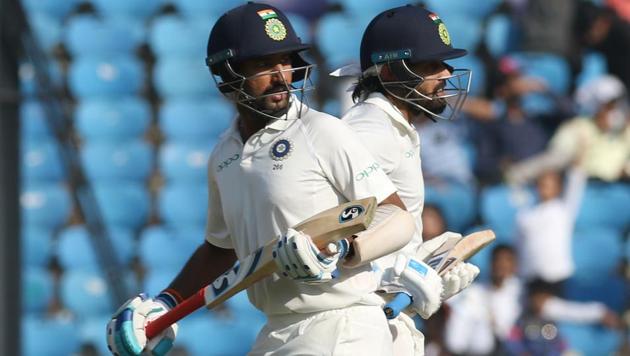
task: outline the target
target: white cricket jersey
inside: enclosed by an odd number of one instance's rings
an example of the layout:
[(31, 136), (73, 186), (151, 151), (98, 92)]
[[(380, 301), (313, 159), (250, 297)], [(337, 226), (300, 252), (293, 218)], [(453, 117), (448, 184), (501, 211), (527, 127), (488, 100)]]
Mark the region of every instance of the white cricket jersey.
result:
[[(320, 212), (351, 200), (375, 196), (379, 202), (395, 192), (394, 186), (348, 126), (335, 117), (310, 109), (304, 104), (300, 120), (297, 111), (299, 103), (293, 96), (294, 103), (288, 113), (288, 120), (274, 120), (243, 143), (235, 125), (222, 136), (209, 158), (209, 201), (206, 240), (216, 246), (234, 249), (238, 258), (242, 259), (271, 240), (284, 234), (288, 228)], [(304, 313), (340, 308), (355, 304), (377, 305), (378, 300), (372, 292), (376, 290), (377, 280), (367, 265), (366, 267), (343, 271), (339, 280), (318, 285), (302, 284), (276, 274), (247, 289), (253, 304), (268, 315), (286, 314), (291, 312)]]
[(396, 187), (398, 194), (410, 213), (414, 216), (417, 233), (404, 250), (414, 252), (422, 242), (422, 223), (421, 216), (424, 203), (424, 186), (421, 168), (420, 149), (420, 139), (414, 126), (407, 121), (401, 112), (380, 93), (372, 93), (366, 100), (357, 104), (346, 113), (342, 118), (358, 135)]

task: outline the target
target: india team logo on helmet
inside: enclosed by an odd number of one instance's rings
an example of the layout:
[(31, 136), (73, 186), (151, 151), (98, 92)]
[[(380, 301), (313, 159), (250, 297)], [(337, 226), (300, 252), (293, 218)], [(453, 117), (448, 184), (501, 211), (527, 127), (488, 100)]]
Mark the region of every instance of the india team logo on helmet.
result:
[(268, 36), (272, 39), (276, 41), (281, 41), (285, 39), (287, 35), (287, 30), (283, 23), (278, 19), (275, 11), (271, 9), (267, 9), (256, 12), (265, 22), (265, 31)]
[(437, 14), (433, 13), (432, 12), (429, 16), (434, 23), (438, 25), (438, 32), (441, 40), (447, 45), (451, 45), (451, 41), (450, 36), (445, 24), (442, 21)]

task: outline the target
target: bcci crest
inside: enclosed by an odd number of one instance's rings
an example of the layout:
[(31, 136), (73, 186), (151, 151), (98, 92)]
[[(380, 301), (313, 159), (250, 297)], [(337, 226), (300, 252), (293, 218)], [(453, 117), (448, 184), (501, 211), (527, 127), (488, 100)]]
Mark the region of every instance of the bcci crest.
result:
[(444, 23), (440, 23), (438, 26), (438, 29), (439, 35), (441, 39), (446, 45), (450, 45), (451, 43), (451, 41), (449, 33)]
[(270, 154), (272, 159), (278, 161), (284, 160), (288, 158), (293, 148), (291, 142), (287, 139), (280, 139), (271, 146)]
[(432, 13), (428, 15), (430, 16), (429, 17), (438, 27), (438, 33), (442, 42), (449, 46), (451, 45), (451, 41), (450, 36), (446, 27), (446, 26), (437, 14), (433, 13)]
[(287, 34), (287, 31), (283, 23), (279, 19), (275, 18), (271, 18), (265, 21), (265, 30), (267, 35), (272, 39), (276, 41), (281, 41), (285, 39)]

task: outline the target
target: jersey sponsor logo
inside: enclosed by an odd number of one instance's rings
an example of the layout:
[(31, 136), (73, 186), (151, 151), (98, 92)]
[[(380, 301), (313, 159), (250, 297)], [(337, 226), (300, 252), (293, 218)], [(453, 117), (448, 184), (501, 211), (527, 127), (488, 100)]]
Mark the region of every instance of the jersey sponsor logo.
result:
[(404, 153), (405, 158), (413, 158), (414, 156), (414, 152), (416, 151), (412, 150), (409, 150)]
[(240, 158), (240, 154), (237, 153), (232, 156), (224, 160), (219, 164), (217, 168), (217, 172), (221, 172), (221, 171), (229, 166), (234, 162), (239, 160)]
[(363, 170), (356, 175), (355, 178), (356, 181), (360, 181), (364, 179), (368, 178), (375, 172), (379, 170), (380, 166), (377, 162), (373, 162), (373, 163)]
[(278, 161), (287, 159), (290, 155), (293, 149), (293, 145), (290, 139), (282, 138), (275, 142), (272, 146), (270, 150), (270, 155), (272, 159)]
[(342, 211), (342, 212), (339, 216), (339, 221), (340, 223), (344, 223), (352, 220), (355, 219), (363, 214), (364, 210), (365, 209), (361, 206), (357, 205), (356, 206), (352, 206), (348, 207)]

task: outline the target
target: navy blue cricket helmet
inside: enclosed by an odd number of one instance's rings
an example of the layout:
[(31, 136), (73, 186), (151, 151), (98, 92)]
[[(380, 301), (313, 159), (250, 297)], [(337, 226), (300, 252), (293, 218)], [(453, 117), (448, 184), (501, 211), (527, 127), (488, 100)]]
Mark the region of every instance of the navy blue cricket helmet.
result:
[[(297, 35), (287, 17), (278, 9), (270, 5), (259, 3), (249, 2), (227, 12), (221, 16), (212, 29), (208, 40), (206, 64), (210, 67), (212, 73), (217, 74), (218, 65), (227, 61), (238, 62), (253, 58), (282, 53), (295, 53), (293, 67), (303, 67), (309, 64), (298, 55), (299, 52), (310, 49), (311, 45), (303, 43)], [(303, 80), (304, 71), (294, 73), (299, 76), (293, 80)]]
[(466, 50), (452, 47), (450, 35), (445, 24), (438, 15), (419, 6), (408, 5), (384, 11), (376, 16), (369, 24), (363, 34), (360, 50), (361, 69), (365, 70), (375, 64), (393, 59), (397, 56), (406, 59), (411, 63), (436, 60), (442, 61), (461, 57), (467, 54)]
[[(359, 81), (359, 88), (362, 82), (376, 77), (380, 86), (385, 93), (407, 104), (415, 114), (422, 114), (432, 119), (453, 119), (462, 107), (470, 87), (471, 70), (453, 68), (444, 61), (461, 57), (468, 53), (465, 49), (453, 48), (450, 35), (445, 24), (437, 14), (417, 5), (407, 5), (384, 11), (375, 17), (369, 24), (363, 34), (360, 50), (360, 61), (363, 74)], [(442, 62), (450, 74), (441, 76), (431, 75), (422, 76), (412, 70), (413, 64), (436, 61)], [(430, 81), (443, 83), (443, 89), (438, 93), (423, 92), (422, 84)], [(382, 66), (387, 66), (394, 79), (385, 80), (381, 75)], [(364, 98), (366, 93), (359, 95)]]

